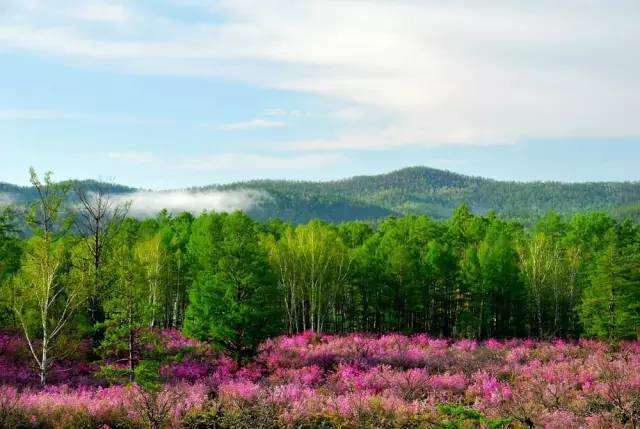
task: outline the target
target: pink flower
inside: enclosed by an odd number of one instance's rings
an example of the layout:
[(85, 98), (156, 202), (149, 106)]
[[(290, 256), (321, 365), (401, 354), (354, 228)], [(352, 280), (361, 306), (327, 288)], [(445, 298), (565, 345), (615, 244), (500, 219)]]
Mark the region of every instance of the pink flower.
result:
[(468, 390), (472, 395), (476, 396), (479, 401), (478, 405), (482, 408), (489, 406), (493, 406), (504, 400), (508, 400), (512, 395), (512, 390), (508, 383), (498, 381), (495, 376), (492, 375), (485, 371), (479, 371), (472, 375), (473, 383)]
[(464, 339), (458, 341), (454, 343), (453, 347), (457, 349), (468, 351), (474, 351), (478, 346), (477, 341), (473, 340)]
[(503, 343), (495, 339), (489, 339), (484, 342), (484, 346), (488, 349), (493, 350), (502, 350), (505, 346)]
[(564, 410), (555, 410), (553, 411), (547, 412), (543, 415), (541, 417), (544, 427), (544, 429), (566, 429), (577, 428), (578, 426), (576, 420), (576, 416), (572, 412)]
[(433, 388), (440, 389), (448, 389), (463, 390), (466, 388), (467, 382), (466, 377), (462, 374), (449, 374), (448, 372), (443, 374), (438, 375), (434, 375), (430, 377), (430, 383)]
[(252, 382), (244, 380), (239, 381), (231, 381), (224, 383), (219, 386), (218, 392), (221, 398), (251, 400), (258, 396), (260, 390), (260, 386)]

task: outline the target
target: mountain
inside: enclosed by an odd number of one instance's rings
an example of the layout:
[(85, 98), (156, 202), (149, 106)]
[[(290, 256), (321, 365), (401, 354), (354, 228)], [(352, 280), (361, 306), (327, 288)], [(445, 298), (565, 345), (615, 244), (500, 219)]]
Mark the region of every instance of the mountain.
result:
[[(434, 218), (440, 219), (449, 217), (455, 207), (465, 203), (475, 212), (482, 213), (493, 210), (504, 216), (529, 221), (537, 218), (551, 210), (567, 214), (590, 210), (600, 210), (617, 214), (637, 210), (637, 205), (640, 201), (640, 182), (604, 182), (582, 183), (501, 181), (469, 176), (426, 167), (411, 167), (385, 174), (370, 176), (359, 176), (338, 181), (320, 182), (279, 181), (263, 180), (237, 183), (209, 188), (222, 190), (237, 189), (256, 189), (268, 191), (275, 198), (271, 205), (261, 209), (274, 215), (280, 209), (286, 218), (301, 221), (314, 216), (336, 221), (351, 219), (372, 219), (391, 214), (427, 214)], [(334, 206), (340, 206), (340, 211), (333, 211)], [(255, 213), (263, 217), (265, 213)]]
[[(3, 201), (2, 197), (15, 203), (20, 204), (28, 203), (37, 198), (37, 193), (35, 188), (30, 186), (20, 186), (2, 182), (0, 182), (0, 205)], [(73, 185), (78, 184), (84, 188), (90, 190), (94, 190), (100, 187), (112, 194), (126, 194), (135, 192), (137, 189), (121, 185), (108, 183), (99, 182), (94, 180), (83, 180), (81, 181), (69, 181), (69, 183)]]
[[(269, 196), (247, 210), (252, 216), (262, 220), (273, 217), (296, 223), (305, 222), (315, 217), (334, 222), (359, 219), (364, 220), (375, 220), (389, 215), (426, 214), (437, 219), (447, 218), (456, 206), (465, 203), (475, 212), (482, 213), (493, 210), (506, 217), (518, 218), (527, 224), (552, 209), (564, 214), (592, 210), (606, 211), (618, 216), (630, 216), (637, 219), (640, 200), (640, 182), (603, 182), (581, 183), (500, 181), (478, 177), (474, 177), (426, 167), (410, 167), (386, 174), (354, 177), (341, 180), (322, 182), (273, 180), (257, 180), (194, 188), (190, 188), (187, 192), (199, 193), (209, 191), (258, 191)], [(0, 195), (9, 196), (19, 202), (25, 202), (34, 197), (34, 189), (0, 183)], [(112, 193), (126, 194), (136, 190), (124, 186), (112, 185)], [(90, 189), (97, 182), (85, 181), (85, 185)]]

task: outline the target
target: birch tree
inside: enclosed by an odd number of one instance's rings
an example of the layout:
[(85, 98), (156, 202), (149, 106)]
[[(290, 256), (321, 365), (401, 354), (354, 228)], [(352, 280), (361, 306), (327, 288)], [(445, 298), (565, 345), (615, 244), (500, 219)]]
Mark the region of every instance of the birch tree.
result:
[(136, 247), (136, 256), (146, 270), (146, 278), (148, 283), (147, 300), (150, 313), (149, 327), (153, 328), (157, 326), (160, 303), (160, 298), (163, 293), (166, 286), (163, 282), (161, 274), (163, 268), (168, 262), (165, 254), (165, 250), (161, 245), (160, 237), (157, 234), (149, 239), (138, 243)]
[(321, 332), (326, 326), (326, 314), (335, 314), (333, 307), (344, 292), (351, 265), (352, 257), (334, 230), (318, 221), (312, 221), (308, 224), (299, 226), (294, 230), (288, 230), (280, 240), (272, 245), (270, 254), (275, 271), (279, 276), (279, 284), (283, 289), (284, 304), (290, 331), (311, 330)]
[(553, 294), (554, 306), (554, 324), (557, 319), (558, 308), (557, 301), (558, 297), (557, 282), (557, 275), (561, 260), (561, 252), (557, 245), (554, 245), (548, 237), (543, 233), (538, 233), (528, 241), (521, 249), (522, 270), (525, 279), (529, 288), (530, 294), (533, 300), (535, 327), (536, 333), (538, 337), (542, 337), (544, 325), (544, 299), (547, 292), (550, 288)]
[(35, 171), (31, 169), (31, 182), (39, 197), (32, 207), (27, 218), (34, 231), (35, 235), (27, 249), (20, 272), (13, 282), (14, 286), (12, 308), (26, 339), (30, 352), (38, 367), (41, 385), (45, 385), (48, 371), (59, 355), (56, 347), (61, 334), (84, 299), (81, 287), (67, 281), (61, 271), (61, 267), (64, 256), (64, 245), (61, 239), (65, 234), (68, 223), (64, 217), (63, 206), (69, 186), (53, 183), (50, 172), (45, 174), (44, 181), (40, 181)]

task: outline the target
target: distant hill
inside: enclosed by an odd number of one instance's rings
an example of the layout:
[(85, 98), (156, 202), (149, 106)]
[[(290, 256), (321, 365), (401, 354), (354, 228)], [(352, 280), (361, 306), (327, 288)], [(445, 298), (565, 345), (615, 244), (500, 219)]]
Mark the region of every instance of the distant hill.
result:
[[(22, 204), (33, 201), (37, 196), (35, 188), (28, 186), (19, 186), (7, 183), (0, 182), (0, 196), (10, 197), (15, 203)], [(105, 189), (108, 189), (111, 194), (125, 194), (134, 192), (138, 189), (116, 184), (108, 184), (92, 180), (83, 180), (81, 181), (72, 181), (67, 183), (76, 184), (80, 184), (85, 188), (89, 190), (95, 189), (99, 186)]]
[[(253, 216), (262, 220), (273, 217), (296, 223), (305, 222), (312, 218), (321, 218), (335, 223), (350, 220), (375, 220), (389, 215), (426, 214), (437, 219), (447, 218), (456, 206), (465, 203), (475, 212), (481, 213), (494, 210), (502, 216), (516, 218), (528, 223), (552, 209), (564, 214), (593, 210), (607, 211), (619, 217), (628, 216), (637, 219), (640, 200), (640, 182), (604, 182), (582, 183), (500, 181), (463, 175), (426, 167), (411, 167), (385, 174), (369, 176), (359, 176), (337, 181), (319, 182), (272, 180), (256, 180), (223, 185), (214, 185), (189, 189), (187, 192), (255, 190), (266, 192), (270, 196), (248, 211)], [(24, 203), (34, 197), (33, 189), (0, 183), (0, 194), (8, 195), (18, 202)], [(136, 189), (113, 184), (113, 193), (128, 194)], [(85, 185), (90, 188), (96, 182), (86, 181)]]

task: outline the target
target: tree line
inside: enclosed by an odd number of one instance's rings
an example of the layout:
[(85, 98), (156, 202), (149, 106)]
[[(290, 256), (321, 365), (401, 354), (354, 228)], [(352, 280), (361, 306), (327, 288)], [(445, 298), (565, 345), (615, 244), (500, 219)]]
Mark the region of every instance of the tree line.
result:
[[(65, 353), (63, 339), (74, 335), (93, 339), (96, 354), (118, 353), (133, 371), (137, 344), (143, 340), (144, 328), (178, 328), (190, 336), (207, 340), (239, 357), (251, 355), (261, 340), (273, 335), (311, 330), (322, 332), (426, 332), (434, 336), (479, 338), (507, 337), (566, 338), (594, 337), (612, 340), (638, 337), (640, 324), (640, 227), (630, 220), (620, 221), (600, 212), (579, 213), (569, 218), (551, 212), (530, 228), (492, 213), (477, 216), (462, 204), (448, 220), (437, 221), (425, 216), (388, 217), (375, 226), (362, 222), (331, 224), (318, 220), (295, 226), (276, 219), (259, 223), (243, 213), (168, 214), (165, 210), (153, 218), (139, 220), (127, 215), (128, 204), (116, 204), (107, 186), (89, 191), (76, 183), (56, 183), (48, 173), (41, 180), (33, 170), (30, 178), (38, 197), (29, 210), (5, 209), (0, 216), (0, 328), (22, 331), (44, 382), (51, 364)], [(29, 235), (17, 225), (29, 225)]]

